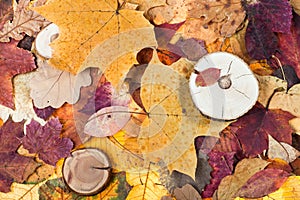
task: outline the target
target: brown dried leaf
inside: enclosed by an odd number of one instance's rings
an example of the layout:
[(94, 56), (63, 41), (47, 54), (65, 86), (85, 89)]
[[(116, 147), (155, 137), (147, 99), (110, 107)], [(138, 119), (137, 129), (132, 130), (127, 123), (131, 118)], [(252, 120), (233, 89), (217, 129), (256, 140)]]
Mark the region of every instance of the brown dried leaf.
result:
[(202, 200), (201, 196), (200, 195), (196, 189), (192, 186), (188, 184), (187, 184), (181, 188), (176, 188), (174, 191), (174, 195), (176, 199), (181, 200)]
[(242, 186), (247, 182), (249, 178), (253, 176), (254, 174), (263, 169), (269, 164), (268, 162), (257, 158), (252, 158), (254, 159), (245, 159), (239, 162), (237, 166), (236, 167), (234, 175), (230, 175), (224, 178), (221, 182), (218, 188), (217, 194), (218, 198), (218, 200), (225, 200), (234, 199), (235, 196), (236, 198), (237, 193)]
[(14, 11), (14, 17), (12, 22), (8, 21), (0, 32), (0, 41), (2, 42), (6, 42), (10, 41), (10, 38), (13, 38), (17, 40), (21, 40), (24, 36), (23, 33), (25, 33), (30, 36), (34, 35), (38, 32), (44, 27), (50, 23), (44, 18), (34, 11), (30, 10), (29, 7), (31, 3), (30, 0), (20, 0), (17, 5), (15, 10)]
[(216, 0), (207, 2), (203, 1), (188, 0), (186, 1), (182, 0), (176, 1), (167, 1), (167, 5), (152, 8), (148, 11), (146, 16), (156, 24), (171, 23), (171, 24), (181, 22), (186, 20), (185, 24), (182, 26), (178, 32), (186, 38), (191, 38), (193, 37), (201, 40), (205, 40), (207, 44), (214, 42), (218, 38), (228, 37), (235, 33), (236, 30), (240, 25), (243, 21), (245, 17), (245, 13), (243, 9), (240, 1), (236, 0), (226, 1), (228, 0)]

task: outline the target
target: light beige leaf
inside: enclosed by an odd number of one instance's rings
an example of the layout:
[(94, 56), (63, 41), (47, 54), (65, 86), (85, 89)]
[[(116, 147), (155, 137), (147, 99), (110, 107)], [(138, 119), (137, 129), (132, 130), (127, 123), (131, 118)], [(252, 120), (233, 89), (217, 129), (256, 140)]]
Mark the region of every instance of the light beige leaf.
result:
[(35, 73), (30, 81), (30, 86), (31, 90), (30, 95), (34, 101), (34, 105), (39, 108), (44, 108), (48, 106), (51, 106), (55, 108), (61, 107), (65, 102), (72, 104), (76, 103), (78, 101), (81, 87), (87, 86), (91, 84), (90, 69), (87, 69), (75, 76), (68, 72), (59, 70), (52, 67), (48, 65), (47, 61), (38, 60), (39, 69)]
[(189, 184), (187, 184), (181, 188), (176, 188), (174, 191), (174, 195), (176, 199), (181, 200), (202, 200), (201, 196), (200, 195), (196, 189), (192, 186)]
[(275, 89), (279, 88), (283, 88), (283, 90), (275, 93), (269, 105), (270, 110), (271, 109), (281, 109), (289, 112), (297, 117), (300, 117), (300, 84), (297, 84), (293, 86), (286, 92), (287, 84), (286, 82), (276, 77), (272, 76), (257, 76), (259, 83), (260, 88), (258, 101), (264, 105), (265, 107), (266, 105), (268, 100), (271, 96)]
[(236, 167), (235, 172), (233, 175), (226, 176), (221, 182), (218, 188), (217, 194), (218, 198), (218, 200), (230, 200), (235, 198), (237, 193), (242, 186), (247, 182), (249, 178), (255, 174), (257, 172), (263, 169), (269, 164), (268, 162), (258, 158), (255, 158), (251, 159), (244, 159), (238, 163)]
[(294, 148), (290, 145), (286, 143), (276, 141), (270, 134), (269, 137), (269, 143), (268, 154), (268, 158), (272, 159), (279, 158), (289, 163), (294, 161), (299, 155), (300, 157), (300, 152), (296, 149)]
[[(14, 13), (14, 18), (12, 22), (8, 21), (0, 32), (0, 41), (2, 42), (6, 42), (10, 41), (10, 38), (13, 38), (17, 40), (20, 40), (25, 36), (21, 33), (26, 33), (27, 35), (32, 36), (36, 34), (38, 32), (44, 27), (50, 23), (50, 22), (41, 16), (36, 12), (29, 9), (31, 2), (30, 0), (20, 0), (17, 4), (15, 0), (14, 2), (15, 6)], [(32, 6), (39, 5), (40, 5), (40, 3), (39, 2)]]
[(299, 15), (300, 15), (300, 1), (298, 0), (290, 0), (290, 4), (291, 4), (295, 12)]

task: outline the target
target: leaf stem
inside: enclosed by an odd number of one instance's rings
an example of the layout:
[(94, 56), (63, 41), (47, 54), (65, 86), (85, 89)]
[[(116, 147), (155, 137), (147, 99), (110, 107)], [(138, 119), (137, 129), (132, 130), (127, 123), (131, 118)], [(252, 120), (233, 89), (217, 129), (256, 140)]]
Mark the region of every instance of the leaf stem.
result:
[[(287, 82), (284, 70), (281, 62), (278, 57), (277, 57), (274, 55), (272, 55), (272, 57), (277, 63), (281, 70), (281, 71), (283, 78), (284, 81)], [(287, 90), (288, 90), (286, 87), (286, 92), (287, 94)]]
[(272, 99), (277, 92), (281, 92), (286, 90), (282, 87), (278, 87), (280, 88), (276, 88), (271, 95), (268, 100), (266, 106), (266, 110), (268, 110)]

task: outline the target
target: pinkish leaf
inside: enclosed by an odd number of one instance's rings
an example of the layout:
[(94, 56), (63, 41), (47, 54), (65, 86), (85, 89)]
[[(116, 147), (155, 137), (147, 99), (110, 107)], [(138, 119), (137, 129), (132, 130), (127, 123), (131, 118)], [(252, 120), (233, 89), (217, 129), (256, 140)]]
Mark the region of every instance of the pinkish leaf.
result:
[(129, 120), (131, 116), (130, 111), (129, 113), (128, 107), (122, 106), (112, 106), (110, 107), (106, 107), (100, 110), (96, 113), (91, 116), (85, 126), (84, 131), (86, 134), (97, 137), (102, 137), (111, 136), (113, 135), (123, 128)]
[(22, 140), (23, 146), (31, 153), (37, 153), (40, 159), (41, 159), (48, 164), (55, 165), (57, 161), (61, 158), (68, 156), (73, 146), (72, 141), (68, 138), (61, 138), (60, 133), (62, 129), (62, 126), (57, 118), (49, 120), (43, 127), (37, 121), (32, 121), (26, 128), (26, 136)]
[(265, 169), (258, 172), (254, 175), (247, 181), (245, 185), (240, 188), (237, 194), (237, 196), (241, 197), (252, 198), (259, 198), (267, 195), (279, 189), (284, 182), (285, 182), (289, 175), (289, 173), (283, 170), (277, 169)]
[(196, 85), (199, 86), (203, 87), (212, 85), (218, 82), (218, 81), (220, 77), (221, 70), (217, 68), (210, 68), (205, 70), (204, 70), (200, 72), (196, 72), (197, 75), (196, 80)]
[(38, 117), (42, 118), (42, 119), (46, 120), (53, 114), (56, 109), (51, 107), (52, 106), (50, 106), (40, 109), (34, 106), (33, 105), (34, 110)]

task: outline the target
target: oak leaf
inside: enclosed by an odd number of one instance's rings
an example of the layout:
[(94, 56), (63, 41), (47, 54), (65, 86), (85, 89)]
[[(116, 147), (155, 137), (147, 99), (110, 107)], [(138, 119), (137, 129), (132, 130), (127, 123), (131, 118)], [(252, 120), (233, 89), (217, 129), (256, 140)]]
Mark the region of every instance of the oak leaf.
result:
[[(30, 10), (29, 7), (32, 1), (28, 0), (20, 0), (16, 6), (14, 11), (13, 22), (7, 21), (7, 23), (3, 25), (2, 31), (0, 28), (0, 41), (3, 42), (9, 42), (11, 37), (17, 40), (21, 40), (24, 36), (23, 33), (25, 33), (30, 36), (32, 36), (38, 32), (44, 27), (50, 23), (44, 18), (34, 11)], [(39, 2), (37, 2), (36, 5), (39, 5)]]
[[(74, 74), (78, 73), (82, 64), (86, 58), (95, 47), (111, 37), (117, 34), (140, 28), (151, 27), (150, 23), (143, 17), (143, 12), (139, 11), (124, 9), (122, 7), (116, 0), (102, 1), (95, 1), (83, 2), (79, 0), (67, 2), (63, 0), (51, 0), (45, 5), (34, 9), (49, 20), (58, 25), (60, 30), (60, 35), (51, 45), (54, 51), (52, 58), (50, 59), (50, 63), (57, 68), (62, 70), (66, 70)], [(126, 46), (127, 41), (119, 40), (117, 47), (124, 45)]]
[(30, 82), (31, 93), (30, 94), (34, 102), (34, 105), (38, 108), (44, 108), (50, 106), (54, 108), (58, 108), (62, 106), (66, 102), (73, 104), (77, 102), (79, 98), (80, 92), (81, 87), (87, 86), (91, 84), (90, 69), (86, 69), (77, 75), (70, 74), (69, 72), (59, 70), (52, 67), (46, 61), (40, 60), (38, 62), (39, 68), (34, 74)]
[(14, 76), (24, 73), (29, 72), (36, 68), (33, 57), (31, 53), (25, 50), (21, 49), (17, 47), (17, 41), (12, 40), (11, 42), (7, 43), (0, 43), (0, 67), (1, 79), (0, 77), (1, 83), (1, 87), (0, 104), (1, 104), (14, 110), (13, 89), (12, 80)]
[(181, 0), (179, 1), (167, 1), (167, 5), (159, 6), (149, 9), (146, 15), (151, 20), (157, 25), (165, 23), (171, 23), (171, 24), (186, 21), (180, 29), (178, 33), (182, 34), (184, 38), (196, 38), (202, 40), (206, 40), (207, 44), (214, 42), (217, 38), (221, 38), (225, 36), (230, 36), (235, 33), (236, 30), (243, 21), (245, 17), (244, 11), (240, 2), (235, 0), (229, 1), (221, 1), (199, 2), (192, 0), (185, 1)]
[(62, 126), (57, 118), (49, 120), (43, 127), (37, 121), (32, 121), (26, 128), (26, 136), (22, 139), (22, 143), (25, 149), (29, 150), (30, 153), (37, 153), (40, 159), (46, 163), (55, 166), (56, 162), (61, 158), (68, 156), (73, 146), (73, 144), (71, 140), (67, 138), (60, 138), (60, 134)]
[(2, 29), (4, 24), (9, 20), (12, 20), (13, 16), (13, 12), (12, 1), (6, 0), (1, 0), (0, 3), (0, 30)]

